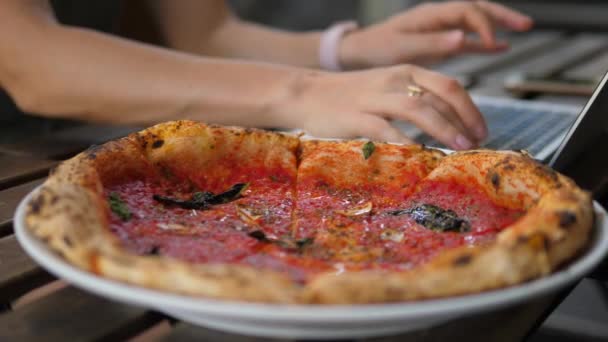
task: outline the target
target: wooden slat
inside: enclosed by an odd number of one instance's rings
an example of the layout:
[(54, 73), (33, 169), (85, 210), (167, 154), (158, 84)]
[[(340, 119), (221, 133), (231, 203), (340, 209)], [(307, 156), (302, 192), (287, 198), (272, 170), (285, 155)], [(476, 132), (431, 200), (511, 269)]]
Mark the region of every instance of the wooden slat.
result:
[(541, 327), (539, 333), (546, 335), (554, 335), (569, 336), (572, 341), (608, 341), (608, 290), (602, 282), (586, 279), (581, 282), (547, 319)]
[(185, 323), (178, 323), (171, 333), (163, 338), (162, 341), (172, 342), (175, 341), (213, 341), (236, 342), (261, 342), (265, 341), (274, 342), (281, 342), (296, 341), (291, 339), (274, 339), (262, 337), (255, 337), (229, 333)]
[(97, 341), (101, 340), (112, 341), (122, 340), (133, 336), (159, 322), (164, 318), (162, 315), (139, 308), (113, 302), (84, 292), (72, 287), (67, 287), (14, 311), (0, 315), (0, 341)]
[(21, 156), (17, 156), (0, 153), (0, 190), (13, 186), (38, 178), (45, 176), (50, 168), (58, 162), (38, 158)]
[(13, 300), (31, 290), (47, 282), (51, 281), (54, 278), (37, 265), (20, 247), (14, 236), (10, 236), (0, 239), (0, 303), (9, 303)]
[(12, 227), (11, 222), (18, 203), (22, 200), (25, 195), (43, 182), (43, 178), (30, 182), (0, 191), (0, 237), (10, 234)]
[(14, 143), (5, 143), (0, 146), (2, 149), (10, 151), (17, 154), (35, 156), (35, 157), (53, 159), (64, 159), (72, 156), (84, 150), (92, 145), (103, 143), (110, 140), (124, 136), (138, 129), (133, 127), (90, 125), (83, 125), (63, 130), (47, 135)]

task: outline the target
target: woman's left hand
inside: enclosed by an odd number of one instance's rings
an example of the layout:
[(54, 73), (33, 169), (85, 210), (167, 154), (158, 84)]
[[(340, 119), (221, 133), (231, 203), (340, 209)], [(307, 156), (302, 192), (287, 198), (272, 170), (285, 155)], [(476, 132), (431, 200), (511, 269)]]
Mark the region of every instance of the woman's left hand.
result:
[[(346, 69), (357, 69), (406, 63), (425, 64), (433, 63), (454, 55), (465, 53), (489, 53), (503, 51), (508, 48), (508, 42), (496, 39), (495, 32), (497, 28), (519, 31), (525, 31), (531, 28), (533, 23), (531, 18), (499, 4), (487, 1), (477, 0), (475, 1), (454, 1), (442, 3), (426, 3), (394, 16), (381, 23), (347, 34), (340, 45), (339, 54), (341, 65)], [(466, 34), (470, 32), (476, 33), (480, 39), (474, 39)]]

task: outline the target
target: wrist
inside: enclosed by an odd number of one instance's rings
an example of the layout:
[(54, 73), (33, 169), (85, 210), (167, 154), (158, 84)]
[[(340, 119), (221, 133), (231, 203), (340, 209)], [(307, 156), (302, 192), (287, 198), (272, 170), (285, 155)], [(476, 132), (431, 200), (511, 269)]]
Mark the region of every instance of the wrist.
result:
[(310, 92), (311, 89), (314, 89), (318, 79), (326, 74), (325, 72), (305, 69), (297, 69), (289, 73), (283, 80), (270, 98), (265, 107), (267, 115), (272, 121), (274, 127), (277, 127), (290, 129), (303, 128), (307, 117), (307, 109), (302, 107), (304, 100)]
[(359, 51), (359, 47), (360, 45), (359, 40), (359, 36), (358, 32), (351, 32), (344, 36), (340, 43), (338, 47), (338, 58), (343, 69), (344, 70), (348, 70), (363, 69), (367, 67), (366, 63), (362, 60), (362, 55)]
[(354, 31), (358, 28), (357, 24), (353, 21), (337, 22), (331, 26), (325, 31), (322, 33), (319, 44), (319, 64), (322, 69), (333, 71), (340, 71), (346, 69), (347, 66), (343, 64), (344, 61), (341, 55), (341, 46), (345, 37), (349, 36)]

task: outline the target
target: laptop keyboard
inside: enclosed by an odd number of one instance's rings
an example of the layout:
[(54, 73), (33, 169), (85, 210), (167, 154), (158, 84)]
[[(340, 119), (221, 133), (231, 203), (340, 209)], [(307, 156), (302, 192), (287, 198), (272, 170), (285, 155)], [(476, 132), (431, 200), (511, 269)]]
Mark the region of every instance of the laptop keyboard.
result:
[[(493, 149), (505, 149), (516, 150), (525, 149), (533, 155), (537, 154), (558, 137), (573, 123), (576, 117), (572, 112), (571, 107), (560, 111), (557, 106), (542, 108), (540, 106), (528, 107), (519, 103), (512, 105), (508, 103), (495, 104), (482, 102), (477, 104), (486, 119), (490, 138), (481, 146)], [(425, 145), (437, 147), (446, 147), (426, 134), (421, 134), (417, 140)]]

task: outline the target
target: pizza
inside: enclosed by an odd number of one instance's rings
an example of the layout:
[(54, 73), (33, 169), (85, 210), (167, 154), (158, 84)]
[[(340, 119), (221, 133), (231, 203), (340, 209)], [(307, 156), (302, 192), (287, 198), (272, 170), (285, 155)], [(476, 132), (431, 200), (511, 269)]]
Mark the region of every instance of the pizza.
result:
[(210, 125), (188, 121), (164, 123), (87, 150), (57, 167), (29, 202), (26, 215), (27, 228), (67, 261), (86, 271), (121, 282), (197, 297), (259, 302), (317, 304), (349, 304), (409, 301), (477, 293), (519, 284), (551, 273), (577, 256), (588, 243), (594, 217), (590, 196), (572, 181), (520, 152), (477, 150), (449, 154), (419, 145), (401, 145), (361, 140), (318, 140), (269, 131)]

